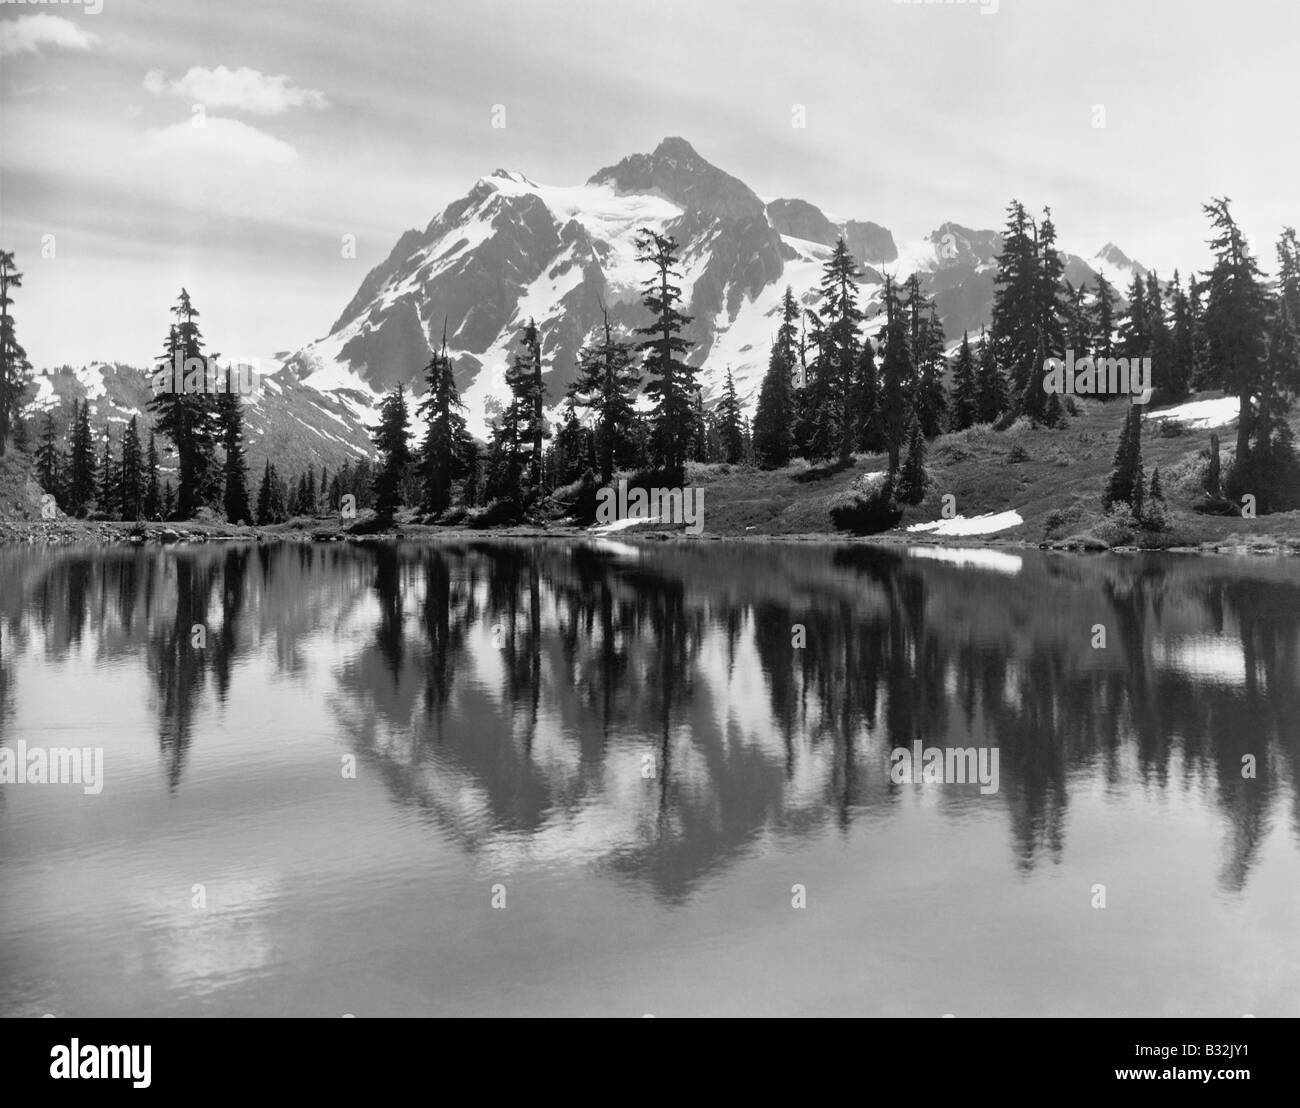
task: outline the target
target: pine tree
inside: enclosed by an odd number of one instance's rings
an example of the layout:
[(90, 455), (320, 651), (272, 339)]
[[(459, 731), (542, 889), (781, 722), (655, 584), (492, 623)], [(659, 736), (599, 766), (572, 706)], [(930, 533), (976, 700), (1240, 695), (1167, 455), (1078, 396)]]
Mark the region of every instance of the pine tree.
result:
[(908, 446), (906, 458), (899, 473), (896, 488), (897, 499), (903, 503), (919, 504), (924, 498), (927, 481), (925, 470), (926, 443), (923, 429), (918, 414), (912, 411), (908, 431)]
[(1086, 303), (1087, 288), (1086, 281), (1076, 288), (1066, 280), (1065, 286), (1068, 305), (1065, 324), (1068, 348), (1073, 351), (1076, 359), (1088, 356), (1091, 350), (1092, 322), (1091, 313)]
[(1128, 308), (1124, 319), (1119, 328), (1120, 343), (1123, 356), (1130, 359), (1150, 356), (1151, 348), (1151, 327), (1148, 313), (1147, 292), (1147, 284), (1141, 274), (1135, 272), (1128, 291)]
[(42, 423), (41, 438), (36, 457), (36, 469), (38, 481), (45, 492), (61, 500), (61, 456), (56, 437), (55, 423), (52, 412), (47, 411), (44, 415)]
[(969, 333), (965, 332), (953, 366), (953, 429), (963, 430), (975, 424), (980, 418), (980, 397), (973, 354), (969, 342)]
[(1103, 499), (1104, 506), (1108, 511), (1117, 503), (1127, 503), (1135, 518), (1140, 518), (1143, 499), (1143, 487), (1144, 481), (1141, 456), (1141, 407), (1130, 403), (1125, 423), (1122, 429), (1111, 472)]
[(982, 327), (977, 353), (977, 384), (979, 416), (977, 421), (983, 423), (995, 423), (1009, 408), (1009, 397), (1006, 379), (997, 361), (994, 346), (988, 339)]
[(513, 399), (511, 418), (515, 424), (514, 445), (522, 466), (526, 466), (526, 480), (529, 489), (534, 492), (540, 491), (542, 484), (542, 463), (543, 441), (548, 435), (543, 412), (545, 389), (542, 378), (542, 359), (540, 339), (535, 323), (531, 318), (520, 335), (521, 351), (516, 354), (511, 367), (507, 370), (506, 380), (512, 391)]
[(439, 514), (451, 504), (452, 482), (467, 475), (469, 451), (471, 441), (454, 377), (453, 366), (447, 353), (445, 328), (441, 350), (432, 355), (425, 369), (426, 394), (416, 410), (426, 422), (426, 432), (420, 451), (420, 463), (422, 479), (422, 508), (425, 513)]
[(1255, 415), (1251, 400), (1262, 385), (1266, 372), (1268, 307), (1261, 274), (1244, 237), (1230, 214), (1228, 199), (1223, 198), (1202, 206), (1217, 233), (1209, 244), (1217, 259), (1208, 277), (1204, 324), (1211, 358), (1219, 385), (1240, 400), (1235, 465), (1244, 466), (1250, 457)]
[(1069, 306), (1065, 298), (1064, 259), (1056, 247), (1056, 232), (1049, 208), (1045, 208), (1042, 226), (1037, 228), (1034, 241), (1037, 266), (1035, 309), (1035, 325), (1037, 337), (1035, 363), (1025, 392), (1018, 400), (1019, 408), (1032, 418), (1042, 420), (1048, 426), (1059, 426), (1065, 421), (1059, 397), (1053, 402), (1042, 386), (1048, 358), (1064, 359), (1066, 347), (1065, 321), (1068, 317)]
[(1110, 358), (1114, 356), (1115, 310), (1117, 298), (1113, 288), (1102, 274), (1097, 274), (1097, 290), (1092, 313), (1091, 348), (1093, 356), (1097, 358)]
[(164, 519), (169, 521), (176, 519), (177, 504), (175, 491), (170, 479), (164, 480), (163, 495), (163, 508), (162, 513)]
[(118, 471), (112, 456), (111, 436), (106, 427), (103, 437), (103, 448), (97, 474), (95, 497), (98, 511), (105, 515), (112, 516), (116, 514), (117, 506), (120, 501)]
[(4, 456), (11, 429), (17, 420), (26, 388), (30, 366), (24, 349), (18, 343), (15, 336), (15, 321), (9, 310), (13, 302), (9, 290), (22, 287), (22, 274), (16, 270), (13, 253), (0, 250), (0, 457)]
[(1013, 200), (1008, 208), (1008, 218), (994, 282), (995, 286), (991, 340), (998, 363), (1009, 373), (1011, 388), (1019, 407), (1033, 394), (1030, 386), (1038, 381), (1041, 365), (1035, 364), (1040, 347), (1039, 320), (1040, 278), (1038, 263), (1038, 249), (1030, 218), (1021, 202)]
[(80, 516), (86, 513), (95, 499), (96, 487), (96, 465), (94, 453), (93, 433), (90, 425), (88, 401), (83, 400), (72, 429), (68, 467), (67, 508), (70, 513)]
[(680, 333), (693, 319), (680, 311), (681, 289), (673, 280), (679, 278), (676, 240), (642, 227), (637, 238), (638, 260), (651, 266), (655, 273), (643, 283), (643, 304), (653, 317), (653, 322), (636, 331), (648, 337), (636, 347), (643, 355), (643, 368), (649, 379), (643, 391), (652, 399), (650, 448), (654, 463), (663, 472), (668, 483), (681, 485), (684, 481), (686, 462), (697, 433), (697, 417), (693, 402), (697, 390), (695, 369), (687, 364), (684, 357), (691, 345)]
[(159, 484), (158, 458), (155, 434), (151, 427), (146, 458), (146, 469), (143, 511), (145, 518), (149, 520), (159, 520), (163, 509), (163, 504)]
[(792, 428), (794, 413), (791, 385), (791, 370), (787, 353), (779, 338), (772, 343), (768, 368), (761, 385), (753, 425), (753, 451), (758, 464), (765, 469), (780, 468), (789, 462), (793, 448)]
[(268, 457), (265, 464), (263, 477), (258, 490), (256, 512), (256, 522), (258, 526), (264, 526), (275, 522), (272, 506), (272, 501), (274, 490), (274, 473)]
[(913, 376), (903, 315), (891, 277), (886, 276), (884, 293), (886, 312), (883, 340), (884, 350), (881, 369), (880, 410), (882, 431), (889, 459), (888, 463), (891, 480), (898, 471), (901, 451), (907, 431), (909, 410), (907, 386)]
[(199, 507), (208, 501), (212, 491), (212, 460), (217, 429), (215, 406), (207, 388), (207, 361), (202, 351), (204, 344), (196, 321), (200, 314), (192, 305), (188, 292), (183, 287), (179, 299), (172, 311), (176, 321), (170, 329), (164, 352), (159, 358), (163, 372), (170, 375), (171, 389), (157, 387), (149, 402), (150, 410), (155, 413), (155, 427), (170, 438), (176, 450), (179, 468), (176, 512), (180, 518), (190, 519)]
[(226, 388), (217, 395), (217, 423), (225, 456), (223, 471), (224, 481), (223, 505), (227, 521), (231, 523), (251, 523), (253, 514), (249, 504), (247, 482), (247, 467), (244, 454), (244, 436), (242, 418), (242, 405), (233, 368), (227, 367)]
[[(944, 356), (944, 334), (932, 302), (924, 298), (923, 306), (927, 312), (926, 318), (920, 319), (912, 351), (914, 379), (911, 400), (924, 434), (928, 439), (942, 433), (947, 407), (947, 400), (942, 379), (947, 365)], [(919, 285), (914, 285), (914, 295), (919, 295)]]
[(595, 415), (594, 443), (601, 485), (609, 486), (617, 466), (630, 463), (636, 449), (634, 395), (640, 381), (640, 374), (632, 363), (632, 351), (629, 344), (615, 339), (607, 312), (602, 305), (603, 334), (599, 342), (585, 346), (579, 355), (578, 376), (568, 392), (576, 402), (590, 409)]
[(849, 457), (854, 446), (855, 430), (852, 407), (853, 381), (861, 347), (859, 331), (864, 317), (858, 305), (860, 273), (844, 239), (840, 236), (828, 261), (824, 264), (820, 290), (821, 315), (826, 329), (820, 361), (820, 368), (827, 385), (823, 395), (828, 408), (821, 417), (833, 419), (838, 429), (838, 453), (841, 460)]
[(118, 506), (122, 520), (136, 520), (141, 518), (145, 495), (145, 477), (137, 417), (133, 416), (125, 429), (122, 440)]
[(728, 366), (722, 395), (715, 409), (722, 460), (728, 463), (735, 464), (742, 460), (744, 453), (741, 407), (736, 392), (731, 368)]
[(401, 503), (400, 492), (401, 481), (411, 458), (409, 443), (409, 421), (403, 385), (399, 382), (395, 390), (387, 395), (380, 407), (380, 423), (372, 431), (372, 439), (380, 457), (379, 468), (374, 478), (375, 510), (381, 518), (391, 518)]
[(1169, 340), (1168, 367), (1164, 376), (1165, 384), (1174, 400), (1185, 396), (1189, 393), (1196, 369), (1196, 325), (1192, 313), (1191, 302), (1181, 283), (1179, 272), (1174, 270), (1171, 292), (1171, 316)]
[(885, 446), (880, 409), (880, 385), (873, 346), (869, 337), (864, 337), (857, 359), (850, 395), (850, 420), (854, 429), (854, 446), (859, 452), (876, 453)]
[(801, 365), (801, 334), (802, 312), (793, 295), (791, 287), (787, 285), (781, 305), (781, 323), (777, 331), (775, 343), (789, 372), (789, 390), (792, 397), (795, 386), (802, 387), (797, 378)]
[[(795, 435), (798, 452), (813, 460), (828, 459), (837, 456), (842, 440), (842, 421), (844, 414), (839, 376), (829, 330), (819, 313), (809, 309), (804, 314), (807, 331), (801, 376), (803, 384), (797, 395), (797, 411)], [(806, 345), (811, 345), (815, 351), (810, 360), (806, 354)]]

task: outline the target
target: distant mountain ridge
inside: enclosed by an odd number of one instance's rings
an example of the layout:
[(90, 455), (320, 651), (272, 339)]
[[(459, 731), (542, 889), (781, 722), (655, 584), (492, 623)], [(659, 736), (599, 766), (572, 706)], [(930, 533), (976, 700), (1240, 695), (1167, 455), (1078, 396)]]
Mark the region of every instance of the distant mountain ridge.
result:
[[(833, 220), (807, 199), (781, 198), (765, 203), (750, 186), (707, 161), (685, 139), (670, 136), (649, 153), (636, 153), (597, 171), (579, 186), (547, 186), (519, 172), (497, 169), (449, 204), (424, 227), (403, 232), (384, 261), (369, 271), (324, 336), (282, 359), (249, 409), (250, 469), (266, 456), (296, 471), (314, 456), (337, 462), (369, 450), (367, 427), (375, 422), (379, 397), (400, 382), (420, 391), (423, 368), (445, 333), (472, 431), (485, 437), (490, 419), (510, 398), (504, 378), (523, 325), (534, 317), (541, 333), (548, 400), (554, 412), (575, 374), (579, 351), (608, 309), (613, 323), (626, 335), (649, 319), (639, 300), (647, 268), (636, 261), (635, 239), (641, 226), (673, 236), (679, 242), (685, 311), (695, 318), (687, 330), (706, 405), (717, 399), (729, 367), (743, 403), (752, 414), (786, 285), (808, 306), (815, 306), (822, 265), (841, 234), (863, 272), (862, 303), (870, 324), (886, 273), (901, 280), (918, 271), (952, 342), (990, 322), (1000, 232), (944, 222), (922, 240), (899, 240), (883, 225), (863, 219)], [(146, 410), (147, 380), (114, 370), (82, 383), (76, 374), (45, 372), (35, 409), (87, 396), (95, 419), (122, 421)], [(1066, 279), (1093, 287), (1102, 271), (1121, 294), (1141, 266), (1109, 242), (1091, 261), (1067, 252)]]

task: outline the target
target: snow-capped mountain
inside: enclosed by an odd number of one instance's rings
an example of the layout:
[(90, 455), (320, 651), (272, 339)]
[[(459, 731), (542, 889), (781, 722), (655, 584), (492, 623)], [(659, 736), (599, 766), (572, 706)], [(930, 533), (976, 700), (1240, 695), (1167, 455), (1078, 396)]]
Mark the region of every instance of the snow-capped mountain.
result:
[[(374, 424), (381, 395), (400, 381), (420, 392), (423, 368), (445, 333), (473, 433), (485, 437), (491, 417), (509, 398), (504, 376), (528, 318), (539, 325), (552, 414), (575, 375), (579, 350), (601, 321), (602, 305), (625, 336), (649, 319), (639, 300), (648, 267), (636, 261), (635, 239), (642, 226), (673, 236), (678, 243), (692, 364), (699, 367), (706, 406), (718, 398), (729, 366), (743, 402), (752, 415), (787, 284), (803, 304), (815, 308), (822, 267), (841, 234), (860, 265), (868, 326), (878, 312), (885, 275), (902, 282), (915, 271), (935, 302), (951, 344), (990, 321), (1001, 234), (946, 221), (921, 239), (899, 239), (877, 222), (829, 215), (803, 198), (761, 199), (748, 185), (704, 160), (683, 138), (667, 138), (651, 154), (634, 154), (571, 187), (540, 184), (522, 173), (497, 170), (447, 206), (426, 228), (403, 233), (385, 261), (371, 270), (324, 337), (278, 361), (246, 408), (250, 468), (258, 470), (266, 457), (292, 472), (311, 462), (336, 465), (371, 449), (366, 427)], [(67, 419), (70, 401), (89, 397), (95, 424), (117, 424), (146, 411), (148, 380), (144, 369), (102, 365), (42, 372), (33, 411), (57, 409)], [(1076, 285), (1103, 272), (1121, 294), (1140, 267), (1110, 242), (1089, 261), (1067, 252), (1066, 278)]]
[[(748, 185), (709, 163), (682, 138), (667, 138), (650, 154), (633, 154), (575, 186), (545, 186), (520, 173), (497, 170), (451, 204), (424, 229), (404, 233), (386, 260), (368, 274), (327, 335), (297, 352), (286, 364), (286, 374), (349, 405), (373, 408), (377, 395), (400, 380), (418, 385), (421, 370), (445, 333), (474, 431), (484, 434), (488, 417), (509, 399), (504, 374), (529, 317), (539, 324), (550, 401), (557, 405), (575, 375), (578, 351), (600, 321), (602, 304), (625, 332), (647, 321), (639, 296), (647, 270), (636, 262), (635, 237), (641, 226), (671, 235), (680, 243), (685, 309), (694, 318), (686, 337), (695, 344), (688, 359), (699, 368), (706, 404), (717, 398), (728, 366), (748, 407), (755, 402), (786, 284), (805, 304), (814, 305), (822, 265), (841, 234), (860, 263), (868, 319), (874, 314), (885, 273), (902, 280), (917, 270), (935, 300), (951, 341), (989, 321), (1000, 233), (944, 223), (923, 239), (898, 243), (888, 229), (872, 221), (831, 218), (807, 200), (784, 198), (764, 203)], [(1094, 266), (1068, 254), (1067, 277), (1076, 283), (1094, 276)]]

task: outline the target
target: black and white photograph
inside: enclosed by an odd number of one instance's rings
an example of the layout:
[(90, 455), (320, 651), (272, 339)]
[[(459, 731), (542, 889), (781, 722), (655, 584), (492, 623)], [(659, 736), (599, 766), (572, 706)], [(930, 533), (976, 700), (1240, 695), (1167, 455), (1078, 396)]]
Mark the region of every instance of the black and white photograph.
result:
[(0, 1016), (30, 1019), (55, 1045), (31, 1063), (51, 1081), (102, 1079), (147, 1089), (169, 1025), (197, 1050), (198, 1019), (339, 1021), (420, 1018), (827, 1018), (1140, 1021), (1146, 1035), (1096, 1057), (1100, 1085), (1249, 1082), (1255, 1039), (1162, 1034), (1165, 1021), (1220, 1020), (1244, 1035), (1300, 1013), (1300, 124), (1294, 0), (808, 0), (374, 0), (8, 0), (0, 4)]

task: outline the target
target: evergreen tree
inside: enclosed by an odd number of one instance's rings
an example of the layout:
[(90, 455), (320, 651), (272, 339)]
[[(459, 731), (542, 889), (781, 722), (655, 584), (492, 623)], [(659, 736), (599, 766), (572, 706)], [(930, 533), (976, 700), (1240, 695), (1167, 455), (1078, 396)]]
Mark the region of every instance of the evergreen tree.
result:
[(177, 506), (176, 494), (170, 479), (166, 479), (164, 483), (163, 492), (163, 518), (169, 521), (176, 518)]
[(242, 417), (242, 405), (233, 368), (227, 367), (226, 389), (217, 395), (217, 422), (225, 455), (224, 468), (224, 492), (223, 501), (226, 518), (231, 523), (251, 523), (253, 516), (249, 503)]
[(1262, 276), (1243, 235), (1230, 214), (1228, 199), (1216, 199), (1203, 207), (1217, 233), (1209, 243), (1216, 259), (1207, 281), (1204, 327), (1218, 385), (1239, 398), (1239, 411), (1235, 465), (1243, 465), (1249, 460), (1255, 419), (1252, 398), (1259, 390), (1266, 374), (1268, 306)]
[[(911, 348), (914, 377), (911, 400), (925, 437), (932, 438), (942, 432), (947, 408), (947, 400), (943, 383), (946, 361), (944, 357), (944, 335), (932, 302), (925, 298), (922, 305), (928, 314), (917, 323), (915, 338)], [(913, 285), (913, 295), (919, 295), (919, 285)]]
[(400, 484), (411, 457), (408, 441), (409, 433), (409, 422), (403, 385), (399, 382), (395, 390), (387, 395), (380, 407), (380, 423), (372, 431), (372, 439), (380, 457), (379, 469), (374, 476), (375, 510), (382, 518), (391, 518), (400, 503)]
[(908, 445), (906, 458), (899, 473), (896, 488), (897, 499), (902, 503), (917, 504), (924, 498), (927, 481), (925, 470), (926, 441), (918, 413), (912, 411), (908, 431)]
[(274, 490), (274, 476), (269, 457), (265, 464), (263, 477), (258, 490), (256, 510), (256, 525), (264, 526), (275, 522), (272, 505)]
[(789, 462), (793, 448), (792, 426), (794, 414), (789, 356), (779, 337), (773, 342), (769, 358), (769, 365), (761, 386), (753, 426), (753, 451), (758, 464), (765, 469), (780, 468)]
[(1141, 454), (1141, 408), (1137, 405), (1130, 404), (1114, 459), (1112, 470), (1103, 499), (1106, 510), (1121, 502), (1129, 505), (1135, 518), (1140, 518), (1143, 501), (1143, 491), (1144, 479)]
[(14, 318), (9, 312), (13, 302), (9, 290), (22, 287), (22, 274), (15, 269), (13, 252), (0, 250), (0, 457), (4, 456), (11, 429), (17, 421), (27, 383), (30, 366), (25, 351), (16, 339)]
[(886, 312), (883, 340), (884, 350), (881, 369), (880, 408), (881, 425), (889, 460), (889, 474), (892, 479), (899, 469), (901, 451), (906, 434), (909, 410), (907, 384), (913, 378), (903, 313), (891, 278), (886, 276), (884, 293)]
[(152, 521), (160, 518), (163, 508), (163, 503), (159, 485), (158, 457), (155, 434), (151, 427), (147, 452), (143, 510), (145, 518)]
[(723, 392), (715, 411), (721, 450), (721, 460), (733, 464), (740, 463), (744, 454), (744, 448), (741, 407), (736, 393), (732, 371), (728, 365)]
[(1147, 287), (1142, 275), (1135, 271), (1128, 292), (1128, 308), (1119, 328), (1120, 345), (1123, 356), (1130, 359), (1151, 355), (1151, 326), (1148, 312)]
[(1010, 385), (1019, 406), (1032, 394), (1031, 384), (1037, 383), (1040, 366), (1035, 364), (1040, 347), (1038, 308), (1040, 289), (1037, 248), (1031, 220), (1022, 204), (1014, 199), (1008, 207), (1008, 218), (994, 282), (995, 287), (991, 339), (997, 361), (1010, 374)]
[(1189, 394), (1196, 367), (1196, 327), (1189, 298), (1182, 286), (1179, 274), (1175, 269), (1171, 289), (1171, 316), (1168, 347), (1168, 366), (1163, 378), (1172, 398), (1181, 398)]
[(315, 515), (317, 500), (315, 482), (315, 475), (313, 467), (309, 464), (304, 475), (304, 483), (302, 501), (300, 507), (301, 513), (305, 515)]
[(994, 346), (987, 338), (982, 327), (980, 340), (977, 350), (977, 388), (979, 400), (979, 410), (978, 423), (995, 423), (1009, 408), (1009, 397), (1006, 379), (997, 362)]
[(570, 394), (565, 407), (565, 416), (555, 437), (555, 446), (552, 452), (555, 469), (553, 484), (557, 486), (566, 486), (579, 479), (587, 469), (591, 449), (589, 444), (590, 434), (578, 418), (574, 399)]
[(545, 389), (542, 379), (542, 360), (540, 340), (535, 323), (531, 318), (520, 336), (521, 351), (515, 354), (512, 366), (507, 370), (506, 379), (513, 395), (512, 410), (509, 417), (514, 423), (513, 445), (521, 466), (526, 468), (526, 481), (530, 491), (539, 492), (542, 486), (542, 468), (543, 440), (548, 436), (543, 411)]
[(1065, 284), (1067, 303), (1068, 303), (1065, 323), (1068, 348), (1073, 351), (1076, 359), (1088, 356), (1091, 350), (1092, 330), (1092, 315), (1086, 303), (1086, 281), (1076, 288), (1067, 280)]
[(833, 421), (838, 430), (838, 455), (847, 460), (854, 446), (855, 424), (851, 409), (854, 378), (861, 347), (859, 331), (864, 317), (858, 305), (860, 273), (842, 235), (824, 266), (820, 288), (821, 317), (826, 325), (819, 365), (820, 373), (825, 379), (824, 401), (827, 407), (820, 417)]
[(426, 395), (416, 410), (426, 422), (426, 432), (420, 451), (420, 463), (422, 479), (422, 510), (430, 514), (439, 514), (451, 505), (452, 481), (467, 476), (470, 439), (454, 376), (451, 360), (446, 352), (445, 327), (442, 349), (433, 355), (425, 368)]
[(204, 343), (196, 320), (200, 314), (192, 305), (188, 292), (182, 288), (179, 300), (172, 310), (176, 321), (170, 329), (164, 352), (159, 359), (163, 371), (171, 376), (171, 390), (156, 388), (149, 402), (157, 429), (170, 438), (176, 450), (179, 468), (176, 513), (183, 519), (191, 519), (198, 507), (207, 502), (212, 490), (211, 466), (217, 428), (213, 399), (207, 390), (206, 359), (203, 353)]
[(118, 471), (112, 456), (111, 435), (106, 427), (103, 437), (103, 448), (97, 474), (95, 499), (100, 513), (111, 516), (115, 515), (120, 500)]
[(979, 386), (973, 354), (969, 342), (969, 333), (965, 332), (953, 368), (953, 429), (963, 430), (972, 426), (980, 419), (981, 409)]
[(636, 450), (634, 395), (640, 382), (640, 374), (633, 365), (631, 345), (615, 339), (606, 309), (602, 307), (603, 335), (599, 343), (586, 345), (579, 355), (578, 376), (568, 393), (577, 402), (590, 409), (595, 415), (594, 444), (601, 484), (608, 486), (617, 467), (631, 462)]
[(85, 514), (95, 499), (96, 487), (96, 465), (94, 453), (93, 434), (90, 424), (88, 401), (83, 400), (72, 429), (68, 469), (67, 508), (70, 513), (80, 516)]
[(779, 349), (783, 363), (789, 372), (789, 390), (792, 397), (797, 381), (797, 376), (801, 366), (801, 334), (802, 312), (793, 295), (791, 287), (787, 285), (781, 305), (781, 323), (777, 331), (775, 346)]
[(695, 369), (687, 364), (684, 357), (691, 344), (681, 336), (681, 330), (693, 320), (680, 312), (681, 290), (674, 280), (679, 278), (676, 240), (642, 227), (637, 239), (638, 260), (651, 266), (655, 273), (644, 282), (643, 304), (653, 317), (653, 322), (636, 332), (648, 337), (638, 345), (649, 380), (643, 391), (652, 399), (650, 447), (654, 464), (663, 471), (669, 483), (683, 484), (685, 476), (685, 465), (697, 432), (697, 416), (692, 402), (697, 391)]
[(125, 429), (122, 440), (118, 506), (122, 520), (138, 520), (142, 514), (145, 496), (145, 476), (137, 418), (133, 416)]
[(54, 417), (48, 410), (44, 415), (42, 423), (41, 438), (36, 457), (36, 469), (38, 481), (44, 491), (61, 500), (61, 454), (57, 443)]
[(1059, 396), (1053, 402), (1042, 386), (1048, 358), (1064, 359), (1066, 347), (1065, 322), (1069, 314), (1064, 277), (1064, 259), (1056, 247), (1056, 232), (1049, 208), (1045, 208), (1042, 225), (1037, 229), (1034, 240), (1037, 269), (1035, 308), (1036, 360), (1025, 392), (1018, 400), (1019, 408), (1032, 418), (1045, 422), (1047, 426), (1060, 426), (1064, 419)]
[(885, 445), (880, 408), (880, 386), (873, 346), (869, 337), (864, 337), (858, 356), (850, 396), (850, 419), (854, 428), (854, 444), (856, 449), (863, 452), (874, 453), (884, 449)]
[[(820, 314), (810, 309), (804, 312), (808, 330), (800, 378), (804, 382), (797, 395), (797, 412), (795, 434), (798, 451), (811, 460), (828, 459), (837, 456), (842, 440), (841, 422), (844, 414), (841, 392), (841, 381), (837, 371), (834, 348), (827, 328)], [(811, 345), (815, 351), (810, 360), (806, 353), (806, 345)]]
[(1102, 274), (1097, 274), (1097, 292), (1092, 311), (1091, 352), (1095, 358), (1109, 358), (1114, 357), (1115, 309), (1117, 298), (1113, 288)]

